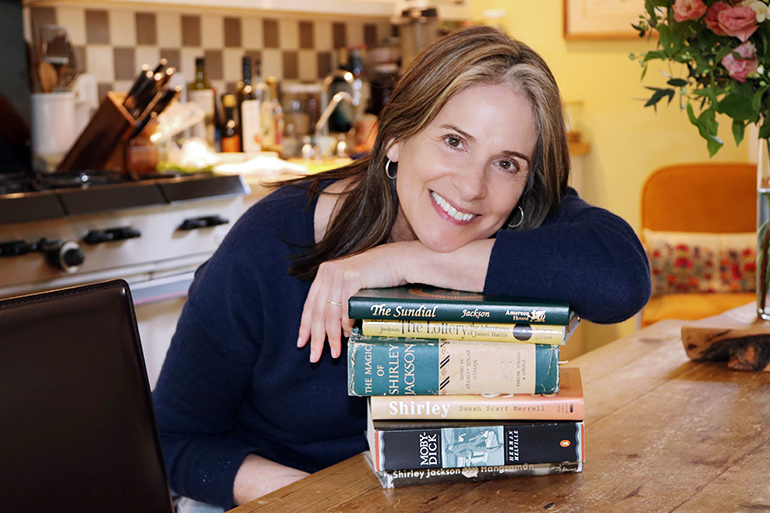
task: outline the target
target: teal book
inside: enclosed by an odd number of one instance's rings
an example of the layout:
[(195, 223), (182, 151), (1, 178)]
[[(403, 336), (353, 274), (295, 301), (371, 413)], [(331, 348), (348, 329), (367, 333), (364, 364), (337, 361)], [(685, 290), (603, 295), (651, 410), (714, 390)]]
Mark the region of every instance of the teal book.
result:
[(394, 320), (410, 320), (458, 322), (513, 323), (543, 324), (554, 325), (568, 325), (575, 315), (567, 302), (538, 300), (511, 296), (493, 296), (470, 292), (444, 289), (418, 284), (411, 284), (400, 287), (360, 290), (349, 299), (349, 317), (353, 319)]
[(469, 341), (363, 336), (356, 327), (348, 340), (348, 393), (353, 396), (432, 395), (489, 394), (549, 394), (559, 392), (559, 362), (560, 346), (522, 343)]

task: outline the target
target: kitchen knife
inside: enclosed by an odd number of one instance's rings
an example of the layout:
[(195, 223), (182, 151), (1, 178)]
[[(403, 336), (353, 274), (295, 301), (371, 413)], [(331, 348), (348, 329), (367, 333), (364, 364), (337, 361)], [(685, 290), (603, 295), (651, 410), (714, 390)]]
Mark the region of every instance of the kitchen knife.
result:
[(163, 58), (161, 58), (159, 62), (156, 66), (153, 71), (154, 75), (156, 73), (163, 72), (166, 67), (167, 67), (168, 63), (167, 59)]
[(137, 92), (135, 96), (135, 104), (130, 112), (135, 119), (139, 119), (146, 110), (149, 105), (158, 92), (160, 83), (163, 77), (163, 73), (155, 73), (148, 81), (144, 89)]
[(129, 137), (130, 139), (139, 136), (151, 119), (154, 119), (167, 108), (170, 103), (181, 94), (182, 86), (178, 86), (173, 89), (166, 89), (158, 93), (158, 96), (155, 100), (148, 113), (143, 116)]
[(163, 74), (164, 74), (159, 85), (159, 87), (163, 88), (166, 87), (172, 76), (175, 72), (176, 71), (174, 67), (168, 67), (164, 69)]
[(135, 96), (137, 90), (146, 79), (146, 75), (149, 71), (149, 65), (145, 64), (141, 66), (141, 70), (139, 74), (133, 83), (131, 87), (124, 100), (123, 104), (129, 111), (129, 107), (134, 104), (135, 100), (134, 96)]

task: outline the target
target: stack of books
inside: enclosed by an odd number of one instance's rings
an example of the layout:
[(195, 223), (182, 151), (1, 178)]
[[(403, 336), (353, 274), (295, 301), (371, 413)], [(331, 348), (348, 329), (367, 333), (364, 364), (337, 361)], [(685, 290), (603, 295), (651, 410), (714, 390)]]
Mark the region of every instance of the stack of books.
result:
[(581, 471), (584, 458), (583, 396), (579, 368), (566, 368), (560, 373), (559, 351), (580, 321), (566, 303), (547, 302), (446, 290), (420, 285), (410, 285), (396, 288), (362, 290), (349, 299), (349, 317), (359, 320), (348, 342), (348, 394), (368, 397), (368, 461), (384, 487), (487, 479)]

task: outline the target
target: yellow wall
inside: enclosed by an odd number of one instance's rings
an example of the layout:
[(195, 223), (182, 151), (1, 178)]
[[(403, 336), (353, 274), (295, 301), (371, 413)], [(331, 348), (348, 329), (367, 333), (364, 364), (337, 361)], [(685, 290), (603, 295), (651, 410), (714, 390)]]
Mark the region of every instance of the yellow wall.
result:
[[(593, 41), (565, 41), (563, 34), (562, 0), (473, 0), (474, 20), (484, 20), (489, 10), (505, 10), (504, 16), (494, 21), (515, 37), (529, 44), (546, 59), (560, 85), (565, 101), (582, 101), (584, 138), (591, 144), (591, 152), (585, 157), (581, 196), (591, 203), (609, 210), (626, 219), (635, 229), (639, 229), (641, 188), (647, 175), (656, 167), (679, 162), (709, 160), (706, 144), (675, 101), (669, 106), (658, 107), (657, 113), (651, 108), (644, 108), (642, 98), (650, 96), (640, 81), (641, 71), (639, 64), (628, 57), (631, 52), (640, 53), (654, 48), (656, 42), (645, 39)], [(630, 320), (619, 325), (607, 326), (588, 325), (581, 327), (586, 337), (587, 348), (591, 349), (632, 332), (635, 328), (635, 320)], [(724, 161), (749, 161), (749, 151), (745, 142), (738, 148), (731, 137), (728, 120), (720, 122), (720, 135), (726, 143), (713, 160)], [(662, 85), (663, 78), (659, 71), (650, 66), (644, 85)], [(643, 8), (643, 0), (638, 0), (641, 14)]]

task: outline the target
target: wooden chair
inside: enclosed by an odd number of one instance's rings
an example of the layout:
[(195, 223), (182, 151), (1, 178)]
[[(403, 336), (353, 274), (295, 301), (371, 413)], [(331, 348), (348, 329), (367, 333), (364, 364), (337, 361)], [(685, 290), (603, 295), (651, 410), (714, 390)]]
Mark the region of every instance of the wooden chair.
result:
[[(641, 216), (642, 238), (650, 256), (650, 238), (657, 232), (676, 232), (691, 234), (695, 237), (718, 234), (756, 233), (756, 165), (745, 163), (692, 163), (664, 167), (653, 172), (646, 180), (641, 197)], [(654, 291), (651, 300), (641, 313), (641, 327), (670, 318), (693, 320), (712, 316), (755, 300), (757, 295), (753, 291), (731, 292), (681, 292), (658, 294)], [(755, 252), (756, 246), (755, 239), (752, 244)]]

